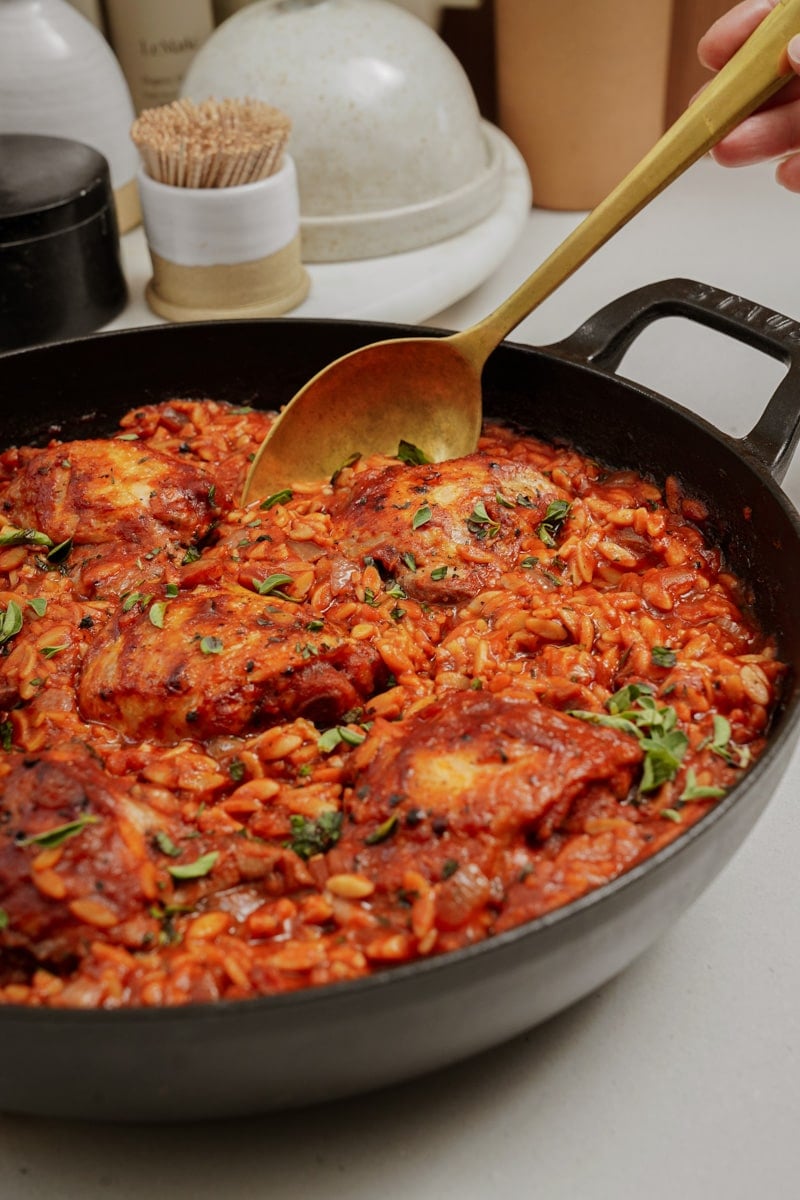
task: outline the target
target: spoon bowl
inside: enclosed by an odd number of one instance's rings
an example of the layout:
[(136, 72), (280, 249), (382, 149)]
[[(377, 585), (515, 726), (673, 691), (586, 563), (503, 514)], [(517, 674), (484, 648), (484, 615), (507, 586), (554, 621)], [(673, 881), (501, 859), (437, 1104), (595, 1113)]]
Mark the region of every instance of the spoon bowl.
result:
[(738, 51), (647, 154), (500, 307), (467, 330), (441, 338), (402, 338), (373, 343), (335, 361), (312, 378), (280, 413), (255, 458), (246, 481), (243, 500), (261, 499), (293, 483), (309, 482), (333, 475), (347, 460), (375, 453), (396, 455), (401, 440), (415, 445), (431, 462), (460, 457), (475, 450), (481, 426), (481, 374), (488, 355), (529, 314), (604, 243), (668, 185), (793, 76), (786, 49), (789, 39), (800, 31), (800, 0), (780, 0)]
[(332, 475), (339, 467), (366, 452), (395, 456), (402, 441), (413, 443), (432, 462), (468, 454), (475, 449), (481, 428), (482, 406), (480, 375), (451, 338), (413, 337), (376, 342), (341, 357), (314, 376), (282, 412), (262, 445), (251, 472), (250, 495), (259, 498), (301, 481), (311, 482)]

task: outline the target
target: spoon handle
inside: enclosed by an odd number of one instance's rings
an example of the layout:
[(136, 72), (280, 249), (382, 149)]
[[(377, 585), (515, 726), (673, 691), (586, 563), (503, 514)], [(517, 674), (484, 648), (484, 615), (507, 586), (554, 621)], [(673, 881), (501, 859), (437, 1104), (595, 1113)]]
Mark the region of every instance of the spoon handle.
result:
[(633, 169), (530, 276), (490, 315), (449, 339), (479, 371), (489, 354), (510, 332), (617, 231), (752, 111), (793, 77), (786, 50), (790, 38), (800, 32), (800, 0), (780, 0), (744, 44)]

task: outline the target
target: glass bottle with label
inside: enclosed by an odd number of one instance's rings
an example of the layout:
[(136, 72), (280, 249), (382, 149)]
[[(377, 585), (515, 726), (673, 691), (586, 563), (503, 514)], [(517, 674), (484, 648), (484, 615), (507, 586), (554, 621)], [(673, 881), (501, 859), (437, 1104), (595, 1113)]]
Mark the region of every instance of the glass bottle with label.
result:
[(184, 75), (196, 52), (214, 30), (213, 0), (138, 0), (135, 4), (127, 0), (105, 0), (109, 39), (125, 73), (137, 113), (145, 109), (169, 103), (178, 97)]

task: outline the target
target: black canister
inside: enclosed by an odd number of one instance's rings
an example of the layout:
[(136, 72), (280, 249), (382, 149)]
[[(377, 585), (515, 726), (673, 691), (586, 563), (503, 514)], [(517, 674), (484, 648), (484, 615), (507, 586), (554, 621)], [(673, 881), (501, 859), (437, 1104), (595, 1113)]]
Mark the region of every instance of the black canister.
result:
[(98, 151), (82, 143), (64, 138), (24, 134), (0, 134), (0, 352), (90, 333), (120, 313), (127, 300), (127, 289), (121, 265), (118, 229), (107, 161)]

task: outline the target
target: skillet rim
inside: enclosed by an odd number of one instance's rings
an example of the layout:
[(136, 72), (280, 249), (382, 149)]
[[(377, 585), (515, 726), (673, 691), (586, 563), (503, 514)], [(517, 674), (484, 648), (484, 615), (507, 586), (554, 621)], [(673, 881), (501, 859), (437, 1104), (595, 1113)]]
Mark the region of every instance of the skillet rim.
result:
[[(385, 989), (392, 981), (405, 982), (440, 975), (478, 959), (487, 958), (579, 920), (586, 913), (636, 886), (644, 876), (656, 875), (694, 843), (709, 836), (714, 827), (740, 805), (795, 741), (800, 723), (800, 675), (787, 681), (785, 693), (767, 735), (767, 745), (758, 760), (710, 811), (664, 847), (621, 874), (568, 903), (527, 922), (459, 949), (382, 969), (356, 979), (302, 988), (294, 991), (234, 999), (151, 1007), (88, 1008), (32, 1007), (21, 1004), (0, 1004), (0, 1023), (11, 1020), (41, 1024), (125, 1026), (193, 1021), (230, 1021), (244, 1015), (268, 1015), (270, 1011), (299, 1010), (356, 1000), (363, 994)], [(706, 434), (756, 477), (787, 518), (795, 536), (800, 559), (800, 513), (762, 460), (748, 448), (747, 438), (734, 438), (682, 404), (615, 371), (564, 352), (568, 341), (544, 347), (506, 340), (497, 350), (555, 359), (594, 378), (612, 379)], [(241, 327), (286, 325), (346, 328), (389, 336), (418, 335), (437, 337), (453, 332), (435, 327), (350, 319), (280, 317), (143, 326), (101, 332), (0, 354), (0, 383), (5, 359), (23, 362), (33, 354), (56, 353), (61, 349), (136, 336), (185, 336), (225, 326)], [(743, 836), (748, 837), (775, 791), (775, 784)], [(702, 885), (705, 889), (719, 873), (719, 869)]]

